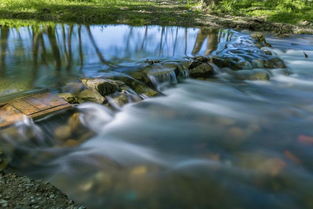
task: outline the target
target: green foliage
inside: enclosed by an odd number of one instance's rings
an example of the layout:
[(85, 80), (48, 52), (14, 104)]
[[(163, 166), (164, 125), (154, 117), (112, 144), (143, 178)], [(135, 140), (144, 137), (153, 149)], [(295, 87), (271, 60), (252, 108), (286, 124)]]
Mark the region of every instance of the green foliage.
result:
[[(99, 24), (120, 24), (120, 23), (133, 25), (156, 24), (166, 25), (169, 24), (186, 24), (199, 16), (198, 12), (185, 12), (190, 10), (190, 8), (198, 4), (197, 0), (180, 0), (176, 1), (168, 0), (168, 4), (163, 4), (164, 0), (0, 0), (0, 21), (13, 19), (37, 21), (63, 22), (70, 23)], [(13, 21), (5, 21), (6, 25), (11, 24), (16, 25)]]
[(296, 23), (304, 20), (313, 21), (313, 1), (309, 0), (221, 0), (221, 1), (217, 8), (218, 12), (226, 13), (234, 15), (247, 16), (262, 16), (267, 18), (272, 21), (292, 23)]

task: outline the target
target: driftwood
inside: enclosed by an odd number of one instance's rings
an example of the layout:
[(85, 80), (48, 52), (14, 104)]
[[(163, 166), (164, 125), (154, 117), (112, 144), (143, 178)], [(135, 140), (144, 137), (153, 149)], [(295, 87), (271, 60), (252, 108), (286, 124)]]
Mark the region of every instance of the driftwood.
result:
[(2, 128), (13, 124), (23, 119), (25, 116), (35, 119), (48, 115), (47, 114), (72, 107), (72, 106), (63, 99), (57, 96), (50, 93), (41, 93), (39, 94), (35, 94), (22, 97), (11, 100), (5, 103), (0, 104), (0, 128)]

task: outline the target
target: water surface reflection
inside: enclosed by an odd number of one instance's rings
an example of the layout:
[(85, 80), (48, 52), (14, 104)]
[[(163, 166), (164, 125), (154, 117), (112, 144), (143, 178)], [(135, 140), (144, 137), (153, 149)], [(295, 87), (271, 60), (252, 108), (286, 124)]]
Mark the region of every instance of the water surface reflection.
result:
[(130, 27), (125, 25), (113, 26), (56, 25), (38, 26), (34, 26), (15, 28), (11, 28), (3, 26), (0, 27), (0, 53), (1, 95), (27, 90), (37, 87), (43, 87), (56, 88), (68, 80), (77, 78), (78, 77), (98, 75), (98, 71), (111, 68), (117, 65), (132, 65), (141, 60), (163, 58), (168, 58), (172, 59), (201, 54), (208, 54), (216, 49), (218, 42), (218, 31), (204, 28), (199, 29), (191, 28), (151, 26), (137, 27)]

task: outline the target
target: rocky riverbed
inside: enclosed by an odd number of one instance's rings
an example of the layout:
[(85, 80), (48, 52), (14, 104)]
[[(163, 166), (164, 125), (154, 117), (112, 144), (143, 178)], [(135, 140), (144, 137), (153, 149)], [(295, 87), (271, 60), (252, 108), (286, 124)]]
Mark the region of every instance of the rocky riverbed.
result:
[(39, 180), (33, 180), (27, 177), (18, 175), (12, 172), (6, 171), (0, 171), (0, 208), (7, 209), (17, 208), (30, 209), (41, 209), (45, 208), (54, 209), (85, 209), (85, 207), (79, 205), (68, 199), (68, 197), (59, 190), (50, 184), (50, 183)]

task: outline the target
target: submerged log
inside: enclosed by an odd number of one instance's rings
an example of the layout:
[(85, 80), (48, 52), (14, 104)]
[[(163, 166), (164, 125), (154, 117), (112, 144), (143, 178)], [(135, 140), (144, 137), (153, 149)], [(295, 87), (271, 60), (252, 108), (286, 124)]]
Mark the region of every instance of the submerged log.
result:
[(40, 93), (38, 94), (34, 94), (14, 99), (0, 105), (0, 128), (2, 128), (13, 124), (23, 119), (24, 116), (31, 117), (29, 118), (36, 119), (45, 116), (50, 113), (56, 112), (57, 111), (66, 109), (72, 107), (72, 106), (63, 99), (57, 96), (50, 93)]

